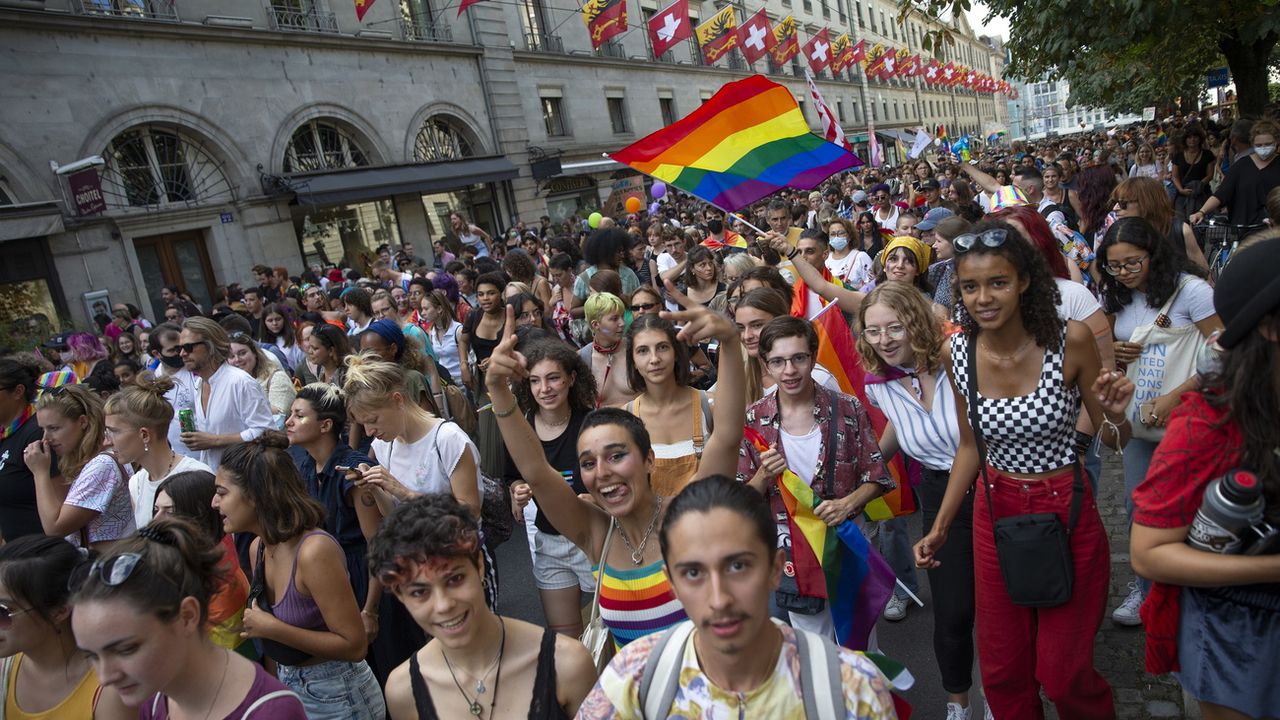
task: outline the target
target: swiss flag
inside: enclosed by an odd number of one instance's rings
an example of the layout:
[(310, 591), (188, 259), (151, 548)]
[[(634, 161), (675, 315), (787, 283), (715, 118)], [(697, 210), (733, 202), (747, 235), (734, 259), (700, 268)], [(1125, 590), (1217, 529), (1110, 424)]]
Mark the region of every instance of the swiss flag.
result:
[(883, 64), (879, 74), (882, 80), (887, 80), (892, 78), (898, 74), (900, 69), (897, 50), (893, 48), (887, 48), (883, 56)]
[(738, 46), (748, 63), (754, 63), (764, 57), (776, 47), (777, 41), (764, 9), (762, 8), (737, 28), (738, 38)]
[(655, 58), (661, 56), (677, 44), (692, 37), (693, 32), (689, 17), (689, 11), (688, 0), (677, 0), (669, 6), (653, 16), (647, 24)]
[(941, 68), (940, 75), (940, 80), (943, 85), (955, 85), (956, 70), (954, 62), (949, 62)]
[(830, 65), (832, 60), (831, 45), (828, 29), (824, 28), (813, 36), (810, 41), (803, 46), (803, 53), (810, 67), (815, 75)]
[(936, 85), (941, 81), (940, 75), (941, 67), (939, 62), (935, 59), (931, 59), (924, 71), (925, 82), (930, 85)]
[(925, 65), (920, 55), (918, 54), (913, 54), (910, 59), (911, 77), (919, 77), (924, 75)]
[(864, 62), (866, 57), (866, 47), (865, 40), (860, 40), (853, 46), (853, 54), (851, 63), (855, 64)]

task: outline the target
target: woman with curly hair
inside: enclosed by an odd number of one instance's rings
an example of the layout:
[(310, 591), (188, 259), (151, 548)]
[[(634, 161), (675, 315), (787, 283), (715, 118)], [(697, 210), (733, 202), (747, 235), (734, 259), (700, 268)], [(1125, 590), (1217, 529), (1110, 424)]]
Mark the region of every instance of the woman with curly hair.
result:
[[(959, 426), (955, 400), (942, 364), (943, 333), (929, 301), (902, 283), (886, 283), (869, 293), (860, 309), (858, 349), (867, 373), (866, 396), (870, 405), (884, 412), (889, 422), (879, 440), (886, 463), (900, 451), (921, 465), (921, 482), (917, 488), (925, 528), (934, 522), (947, 488), (949, 473), (959, 446)], [(966, 495), (955, 521), (953, 538), (939, 550), (940, 565), (928, 571), (930, 587), (936, 598), (946, 597), (945, 602), (932, 602), (934, 621), (933, 648), (948, 700), (947, 717), (967, 717), (973, 661), (974, 594), (972, 520), (972, 493)]]
[(535, 261), (523, 249), (513, 249), (506, 254), (502, 260), (501, 266), (503, 271), (507, 273), (511, 281), (523, 283), (532, 289), (532, 293), (545, 305), (550, 303), (552, 299), (552, 288), (548, 280), (538, 273)]
[[(1120, 448), (1130, 435), (1125, 412), (1134, 388), (1123, 374), (1101, 371), (1091, 332), (1083, 324), (1061, 320), (1056, 309), (1059, 292), (1040, 253), (1010, 224), (992, 219), (955, 238), (958, 332), (942, 354), (954, 388), (960, 440), (944, 496), (931, 529), (915, 548), (917, 565), (930, 570), (941, 566), (936, 554), (944, 545), (967, 494), (974, 491), (973, 528), (977, 638), (984, 687), (993, 716), (1008, 718), (1039, 717), (1042, 712), (1040, 686), (1064, 718), (1115, 718), (1111, 687), (1092, 666), (1094, 638), (1106, 605), (1110, 566), (1107, 536), (1080, 464), (1075, 425), (1082, 405), (1108, 445)], [(1067, 528), (1074, 588), (1068, 601), (1045, 610), (1014, 603), (997, 559), (993, 520), (1026, 513), (1054, 513)], [(976, 399), (977, 429), (969, 423), (971, 399)], [(980, 488), (972, 489), (981, 469)]]
[(685, 263), (685, 268), (678, 288), (693, 302), (704, 307), (710, 307), (725, 293), (725, 285), (720, 281), (719, 270), (715, 257), (711, 250), (704, 246), (699, 245), (689, 250)]
[[(564, 343), (550, 338), (521, 343), (521, 351), (529, 365), (529, 374), (515, 383), (514, 390), (522, 412), (537, 434), (547, 461), (579, 495), (588, 492), (582, 483), (576, 448), (576, 441), (586, 416), (595, 406), (596, 389), (593, 375), (578, 353)], [(534, 500), (531, 486), (523, 480), (514, 462), (509, 459), (505, 475), (511, 488), (516, 519), (533, 525), (530, 532), (534, 577), (548, 624), (552, 629), (575, 638), (582, 633), (582, 593), (592, 593), (595, 583), (591, 571), (591, 560), (557, 530)]]
[[(1199, 276), (1203, 271), (1196, 268), (1169, 247), (1168, 242), (1150, 223), (1139, 217), (1123, 217), (1111, 226), (1097, 252), (1097, 264), (1103, 271), (1100, 287), (1102, 302), (1114, 329), (1115, 359), (1124, 364), (1137, 362), (1144, 346), (1129, 341), (1140, 327), (1156, 322), (1163, 306), (1173, 297), (1163, 327), (1176, 328), (1194, 325), (1206, 339), (1223, 326), (1214, 309), (1212, 288)], [(1129, 443), (1123, 456), (1127, 511), (1132, 521), (1134, 490), (1145, 478), (1158, 442), (1135, 437)], [(1160, 395), (1139, 406), (1141, 416), (1135, 419), (1152, 428), (1166, 428), (1171, 412), (1180, 405), (1183, 394), (1199, 388), (1199, 377), (1195, 375), (1175, 388), (1160, 387)], [(1138, 612), (1151, 584), (1139, 576), (1130, 586), (1130, 593), (1112, 615), (1113, 621), (1121, 625), (1136, 626), (1142, 624)]]

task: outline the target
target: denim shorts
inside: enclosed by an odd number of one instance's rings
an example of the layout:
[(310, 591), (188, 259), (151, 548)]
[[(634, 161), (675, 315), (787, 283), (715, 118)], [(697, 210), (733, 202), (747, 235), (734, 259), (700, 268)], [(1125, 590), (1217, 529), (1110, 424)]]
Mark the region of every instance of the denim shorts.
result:
[(298, 695), (310, 720), (386, 720), (386, 710), (384, 698), (376, 679), (366, 662), (329, 661), (311, 666), (279, 666), (278, 673), (281, 683)]

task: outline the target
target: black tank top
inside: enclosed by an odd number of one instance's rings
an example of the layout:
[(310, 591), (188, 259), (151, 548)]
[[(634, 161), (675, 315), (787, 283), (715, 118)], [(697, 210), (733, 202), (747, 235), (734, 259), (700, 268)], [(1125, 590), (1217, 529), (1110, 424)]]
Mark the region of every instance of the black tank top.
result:
[[(570, 720), (558, 702), (556, 690), (555, 651), (556, 632), (546, 628), (542, 637), (537, 663), (535, 679), (529, 712), (527, 716), (528, 720)], [(437, 720), (439, 716), (436, 712), (428, 687), (422, 676), (418, 659), (418, 653), (414, 652), (410, 657), (411, 688), (419, 720)]]

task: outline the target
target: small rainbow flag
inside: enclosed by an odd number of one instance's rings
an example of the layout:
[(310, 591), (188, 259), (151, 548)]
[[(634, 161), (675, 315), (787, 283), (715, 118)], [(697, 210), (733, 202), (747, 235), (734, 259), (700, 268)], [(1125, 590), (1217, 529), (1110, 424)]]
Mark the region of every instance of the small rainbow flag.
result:
[[(835, 527), (830, 527), (813, 513), (814, 509), (821, 501), (811, 488), (792, 471), (786, 470), (778, 477), (777, 487), (786, 508), (791, 536), (792, 560), (798, 589), (802, 595), (829, 599), (838, 643), (852, 650), (865, 650), (870, 632), (892, 593), (896, 577), (884, 560), (870, 545), (856, 524), (848, 520)], [(744, 438), (762, 453), (769, 448), (758, 431), (748, 427), (744, 429)]]
[(784, 188), (813, 189), (835, 173), (854, 167), (858, 161), (848, 150), (812, 134), (790, 90), (759, 75), (728, 83), (690, 115), (612, 154), (608, 157), (728, 211), (735, 211)]

